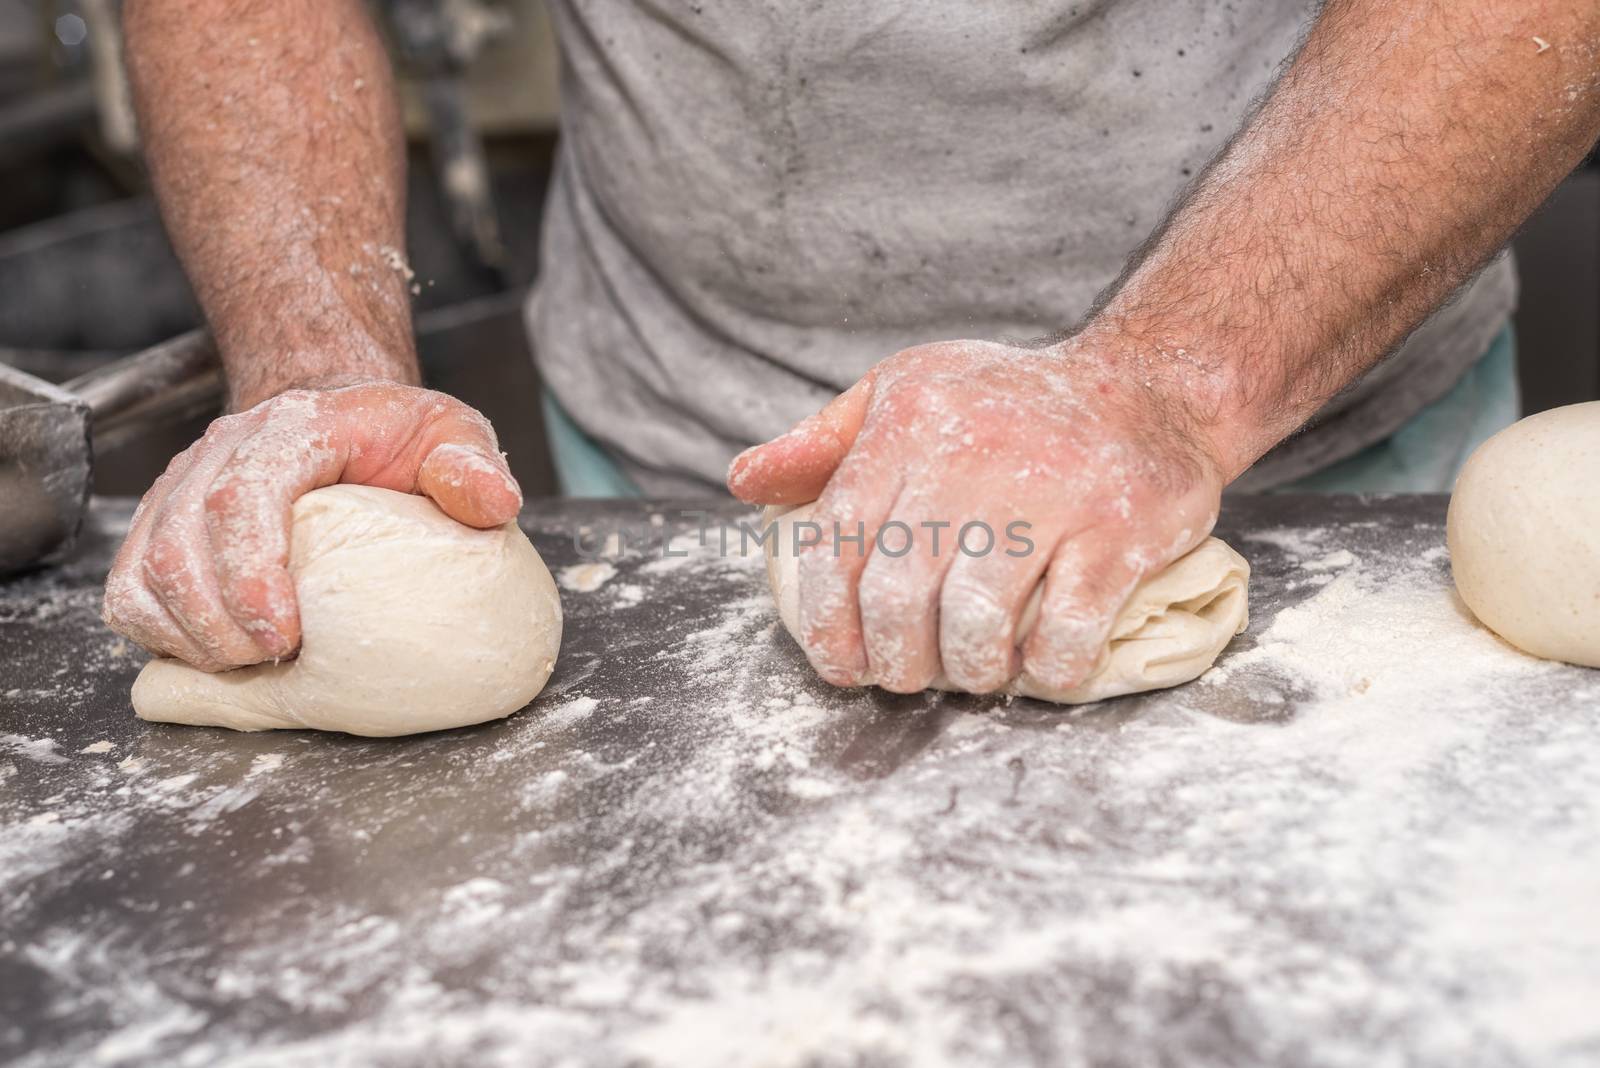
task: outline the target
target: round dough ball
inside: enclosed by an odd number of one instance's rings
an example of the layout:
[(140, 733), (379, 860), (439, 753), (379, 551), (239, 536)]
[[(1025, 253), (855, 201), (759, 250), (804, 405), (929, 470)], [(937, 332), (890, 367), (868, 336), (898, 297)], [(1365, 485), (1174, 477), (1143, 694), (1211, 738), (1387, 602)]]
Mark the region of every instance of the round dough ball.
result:
[[(1013, 679), (1004, 692), (1064, 704), (1086, 703), (1121, 695), (1169, 687), (1192, 681), (1210, 668), (1227, 643), (1247, 626), (1248, 561), (1219, 539), (1210, 538), (1136, 588), (1116, 619), (1108, 642), (1090, 676), (1074, 688), (1052, 688), (1024, 673)], [(784, 627), (793, 637), (799, 633), (799, 595), (795, 524), (810, 521), (814, 503), (790, 509), (768, 508), (765, 520), (778, 528), (767, 558), (769, 583)], [(1034, 629), (1043, 583), (1034, 588), (1018, 622), (1017, 641), (1020, 646)], [(932, 685), (933, 689), (956, 690), (942, 675)]]
[(1454, 579), (1460, 595), (1479, 620), (1514, 645), (1536, 656), (1600, 668), (1600, 401), (1552, 409), (1526, 418), (1490, 438), (1470, 456), (1457, 481), (1448, 512), (1447, 535)]
[(295, 502), (289, 567), (298, 593), (302, 646), (296, 659), (210, 674), (168, 658), (148, 663), (132, 687), (135, 712), (146, 720), (229, 727), (234, 729), (313, 728), (370, 736), (389, 736), (460, 727), (510, 715), (538, 695), (554, 668), (561, 638), (562, 614), (556, 585), (538, 553), (515, 523), (479, 531), (448, 518), (428, 498), (364, 486), (338, 485), (312, 491)]

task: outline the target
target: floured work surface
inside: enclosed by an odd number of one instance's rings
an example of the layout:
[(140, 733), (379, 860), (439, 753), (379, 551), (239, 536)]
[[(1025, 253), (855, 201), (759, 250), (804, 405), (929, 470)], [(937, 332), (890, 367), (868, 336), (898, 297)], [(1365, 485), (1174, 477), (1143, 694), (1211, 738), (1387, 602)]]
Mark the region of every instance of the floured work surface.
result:
[[(718, 556), (662, 505), (585, 503), (532, 509), (526, 525), (563, 587), (568, 634), (554, 680), (532, 709), (487, 727), (391, 742), (283, 732), (254, 735), (138, 723), (126, 700), (142, 658), (97, 624), (98, 586), (129, 508), (100, 504), (77, 563), (0, 587), (0, 1061), (195, 1064), (1004, 1064), (1589, 1065), (1600, 1051), (1600, 673), (1527, 659), (1470, 622), (1449, 588), (1441, 498), (1231, 501), (1219, 532), (1253, 563), (1252, 625), (1193, 686), (1071, 709), (964, 696), (835, 691), (817, 681), (775, 619), (759, 559)], [(609, 562), (580, 559), (572, 534), (647, 523), (654, 510), (687, 557), (633, 550)]]

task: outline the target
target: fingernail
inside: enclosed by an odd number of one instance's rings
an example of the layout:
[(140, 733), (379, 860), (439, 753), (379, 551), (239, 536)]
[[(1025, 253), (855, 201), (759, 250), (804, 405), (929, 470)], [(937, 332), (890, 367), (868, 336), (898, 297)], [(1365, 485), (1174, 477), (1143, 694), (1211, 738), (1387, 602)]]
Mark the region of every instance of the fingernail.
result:
[(259, 619), (242, 620), (244, 627), (251, 638), (264, 652), (275, 659), (287, 656), (293, 651), (293, 647), (287, 638), (278, 628), (268, 621)]
[(737, 455), (730, 463), (726, 481), (731, 491), (738, 495), (742, 486), (754, 476), (758, 469), (758, 454), (767, 446), (763, 444), (748, 448)]
[(736, 477), (741, 470), (748, 462), (751, 455), (762, 446), (753, 446), (740, 451), (731, 461), (728, 468), (728, 476), (730, 480)]
[(446, 443), (436, 446), (427, 459), (433, 462), (433, 469), (436, 475), (445, 475), (445, 471), (453, 469), (456, 477), (448, 480), (459, 485), (458, 478), (470, 471), (485, 472), (491, 471), (509, 479), (511, 474), (501, 455), (491, 455), (478, 447), (454, 443)]

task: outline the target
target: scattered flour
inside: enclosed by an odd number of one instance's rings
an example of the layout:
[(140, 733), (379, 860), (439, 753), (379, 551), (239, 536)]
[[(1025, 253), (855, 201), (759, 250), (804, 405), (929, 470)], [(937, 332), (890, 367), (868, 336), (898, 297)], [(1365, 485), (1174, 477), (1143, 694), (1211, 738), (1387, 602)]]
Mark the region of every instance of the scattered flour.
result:
[(612, 602), (613, 607), (622, 608), (636, 607), (644, 601), (646, 595), (644, 586), (634, 583), (630, 583), (617, 586), (614, 590)]
[(1263, 543), (1279, 548), (1294, 558), (1305, 559), (1326, 551), (1323, 544), (1328, 532), (1315, 528), (1277, 528), (1247, 532), (1243, 537), (1245, 541)]
[(1349, 568), (1357, 563), (1356, 557), (1348, 550), (1338, 550), (1319, 559), (1305, 562), (1301, 565), (1303, 569), (1311, 571), (1325, 571)]
[(56, 740), (48, 737), (40, 738), (32, 738), (17, 734), (0, 734), (0, 748), (7, 749), (28, 760), (42, 764), (59, 764), (68, 762), (68, 758), (60, 753), (60, 747)]
[(254, 756), (246, 773), (246, 777), (251, 777), (261, 774), (276, 772), (283, 766), (285, 755), (280, 753), (269, 753)]
[[(144, 867), (103, 848), (137, 849), (157, 829), (167, 909), (136, 920), (161, 934), (159, 968), (194, 955), (194, 987), (155, 981), (147, 944), (104, 915), (85, 931), (53, 926), (26, 947), (26, 975), (53, 984), (56, 1010), (117, 1004), (124, 1022), (98, 1051), (109, 1059), (271, 1066), (384, 1062), (565, 1065), (1122, 1064), (1589, 1066), (1600, 1043), (1600, 917), (1600, 677), (1523, 657), (1477, 626), (1453, 598), (1436, 528), (1394, 559), (1368, 549), (1346, 531), (1272, 531), (1249, 547), (1281, 594), (1203, 680), (1181, 690), (1066, 710), (959, 695), (908, 697), (822, 686), (773, 615), (758, 556), (618, 560), (604, 598), (572, 598), (573, 626), (601, 626), (633, 586), (655, 625), (641, 658), (611, 650), (568, 659), (531, 713), (452, 737), (338, 745), (150, 733), (134, 749), (153, 773), (129, 779), (104, 760), (37, 764), (26, 751), (62, 758), (48, 739), (1, 740), (28, 776), (84, 775), (99, 799), (51, 805), (58, 817), (0, 835), (0, 901), (28, 909), (27, 880)], [(229, 895), (225, 940), (178, 910), (206, 916), (220, 878), (295, 886), (294, 895)], [(244, 1035), (235, 1023), (263, 1007), (311, 1025), (292, 1034)], [(268, 851), (259, 868), (235, 866), (245, 845)]]
[(560, 570), (557, 577), (562, 587), (573, 592), (588, 593), (598, 589), (616, 575), (616, 567), (609, 562), (597, 561), (568, 566)]

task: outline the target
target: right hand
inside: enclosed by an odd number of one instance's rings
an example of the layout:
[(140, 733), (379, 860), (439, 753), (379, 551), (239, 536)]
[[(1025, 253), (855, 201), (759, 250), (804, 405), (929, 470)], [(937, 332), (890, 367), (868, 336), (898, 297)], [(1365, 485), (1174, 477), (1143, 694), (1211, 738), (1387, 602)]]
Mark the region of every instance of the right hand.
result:
[[(941, 677), (967, 693), (995, 693), (1020, 674), (1049, 690), (1070, 690), (1088, 679), (1102, 659), (1118, 615), (1139, 583), (1201, 543), (1214, 524), (1226, 475), (1211, 425), (1194, 408), (1203, 395), (1196, 376), (1160, 371), (1125, 337), (1079, 335), (1051, 346), (1034, 348), (967, 340), (918, 345), (889, 357), (818, 413), (782, 436), (739, 455), (730, 469), (729, 489), (743, 501), (768, 505), (818, 501), (811, 517), (823, 539), (798, 556), (799, 641), (821, 678), (837, 686), (860, 686), (868, 677), (891, 692), (917, 693)], [(956, 548), (970, 523), (987, 530), (991, 539), (980, 553)], [(1019, 640), (1024, 607), (1043, 582), (1037, 625)], [(899, 524), (899, 554), (876, 551), (882, 531)], [(1014, 551), (1010, 531), (1020, 521), (1027, 551)], [(949, 530), (941, 554), (936, 534), (939, 525)]]
[(523, 498), (500, 451), (492, 427), (479, 412), (445, 394), (390, 382), (372, 381), (338, 388), (289, 390), (240, 413), (216, 418), (202, 438), (176, 457), (142, 499), (107, 579), (103, 618), (114, 630), (159, 655), (179, 658), (203, 670), (217, 671), (290, 656), (300, 645), (297, 593), (287, 569), (293, 501), (310, 490), (337, 483), (363, 484), (427, 496), (454, 520), (484, 529), (515, 519)]

